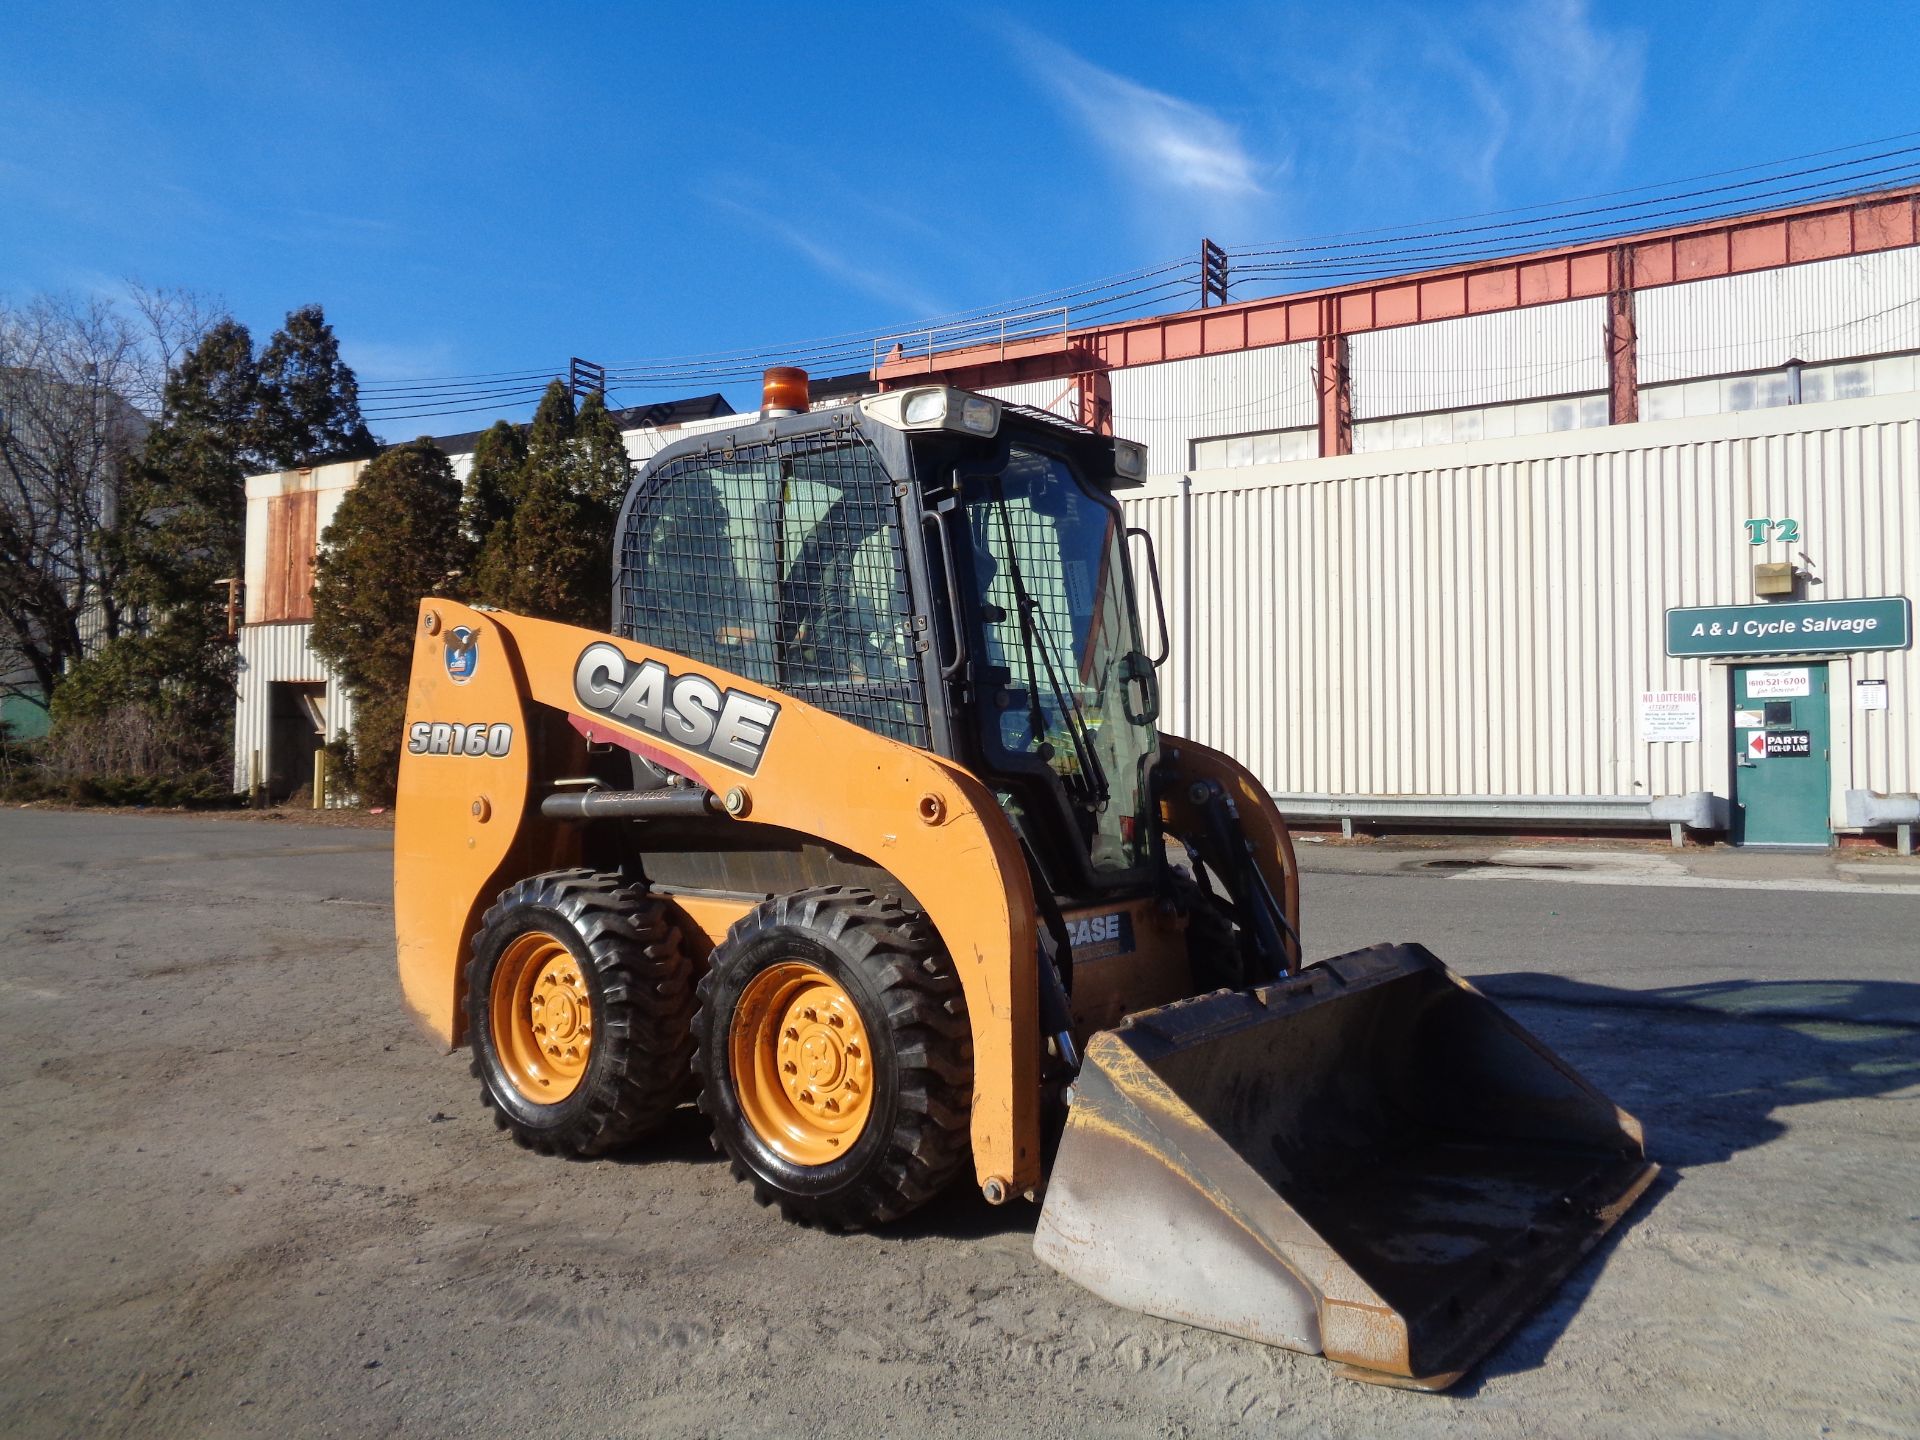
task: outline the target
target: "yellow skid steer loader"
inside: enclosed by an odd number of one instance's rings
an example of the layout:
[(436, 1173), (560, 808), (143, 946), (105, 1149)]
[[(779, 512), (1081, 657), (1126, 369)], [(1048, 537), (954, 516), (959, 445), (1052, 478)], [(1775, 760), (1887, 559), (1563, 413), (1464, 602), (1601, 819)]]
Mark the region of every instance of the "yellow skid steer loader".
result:
[(1144, 477), (1144, 451), (1050, 415), (944, 387), (919, 387), (810, 412), (800, 371), (773, 371), (762, 417), (668, 446), (636, 475), (614, 534), (615, 610), (606, 633), (430, 598), (421, 604), (397, 810), (395, 914), (406, 1003), (443, 1046), (466, 1045), (497, 1123), (535, 1150), (589, 1156), (639, 1140), (691, 1097), (755, 1198), (805, 1223), (848, 1229), (905, 1216), (968, 1171), (988, 1201), (1043, 1200), (1034, 1247), (1043, 1260), (1118, 1305), (1342, 1361), (1356, 1377), (1437, 1389), (1467, 1370), (1613, 1225), (1654, 1178), (1638, 1124), (1420, 946), (1383, 946), (1303, 965), (1297, 871), (1286, 828), (1263, 784), (1228, 756), (1156, 728), (1166, 622), (1142, 626), (1135, 581), (1161, 610), (1150, 538), (1127, 527), (1114, 492)]

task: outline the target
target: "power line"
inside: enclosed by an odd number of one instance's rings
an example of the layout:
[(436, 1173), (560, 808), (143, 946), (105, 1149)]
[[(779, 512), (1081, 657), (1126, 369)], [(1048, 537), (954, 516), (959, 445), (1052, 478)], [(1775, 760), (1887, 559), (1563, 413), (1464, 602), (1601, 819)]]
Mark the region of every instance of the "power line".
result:
[[(1309, 237), (1293, 244), (1231, 247), (1235, 292), (1257, 285), (1264, 293), (1285, 293), (1288, 282), (1366, 279), (1520, 254), (1544, 238), (1573, 243), (1613, 237), (1663, 220), (1760, 207), (1791, 197), (1829, 199), (1920, 180), (1920, 145), (1898, 146), (1823, 164), (1781, 168), (1915, 138), (1913, 131), (1693, 177), (1443, 221)], [(1059, 330), (1112, 321), (1163, 308), (1172, 294), (1198, 285), (1199, 261), (1189, 256), (1085, 283), (938, 316), (908, 327), (853, 330), (797, 343), (753, 346), (607, 364), (608, 388), (628, 394), (751, 381), (771, 362), (800, 363), (816, 370), (867, 370), (887, 344), (909, 346), (910, 357), (1053, 332), (1052, 312), (1060, 312)], [(557, 375), (556, 369), (528, 369), (364, 383), (367, 419), (384, 421), (472, 414), (530, 404)], [(1737, 175), (1754, 177), (1716, 186), (1698, 183)], [(1644, 196), (1617, 204), (1593, 204), (1624, 196)]]
[[(1559, 235), (1587, 235), (1594, 238), (1637, 230), (1651, 221), (1724, 209), (1725, 202), (1707, 201), (1696, 205), (1672, 206), (1594, 225), (1538, 225), (1493, 243), (1500, 248), (1478, 253), (1469, 258), (1510, 252), (1507, 244)], [(1371, 251), (1359, 247), (1317, 259), (1239, 266), (1238, 273), (1261, 273), (1286, 270), (1306, 270), (1337, 261), (1407, 261), (1435, 255), (1447, 255), (1464, 249), (1459, 245), (1435, 245)], [(1799, 186), (1780, 187), (1744, 198), (1743, 204), (1822, 192), (1809, 198), (1827, 198), (1851, 192), (1860, 181), (1885, 178), (1899, 184), (1911, 178), (1918, 162), (1909, 162)], [(1476, 233), (1477, 228), (1408, 236), (1409, 240)], [(1669, 196), (1634, 207), (1692, 198), (1712, 192), (1699, 191)], [(1920, 146), (1888, 153), (1888, 157), (1920, 154)], [(1267, 255), (1303, 252), (1272, 249), (1252, 253)], [(1571, 219), (1595, 211), (1542, 218)]]
[[(1868, 140), (1687, 177), (1680, 177), (1611, 191), (1423, 222), (1309, 236), (1293, 243), (1300, 245), (1311, 243), (1393, 233), (1414, 229), (1419, 224), (1448, 225), (1540, 210), (1557, 210), (1566, 205), (1577, 205), (1681, 185), (1687, 185), (1775, 167), (1919, 137), (1920, 129)], [(1230, 252), (1247, 251), (1251, 246), (1230, 247)]]

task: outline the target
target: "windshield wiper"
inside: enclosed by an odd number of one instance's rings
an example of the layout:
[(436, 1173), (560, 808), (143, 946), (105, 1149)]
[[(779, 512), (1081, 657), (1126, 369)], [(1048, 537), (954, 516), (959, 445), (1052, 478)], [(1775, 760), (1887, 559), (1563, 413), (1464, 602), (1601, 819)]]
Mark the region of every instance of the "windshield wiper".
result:
[(1076, 754), (1083, 793), (1096, 807), (1107, 802), (1110, 792), (1104, 768), (1094, 750), (1089, 727), (1079, 708), (1078, 698), (1060, 680), (1045, 625), (1036, 619), (1040, 603), (1026, 590), (1003, 492), (995, 498), (1007, 551), (1005, 562), (1007, 576), (1014, 591), (1031, 688), (1037, 686), (1038, 676), (1033, 654), (1036, 638), (1047, 681)]

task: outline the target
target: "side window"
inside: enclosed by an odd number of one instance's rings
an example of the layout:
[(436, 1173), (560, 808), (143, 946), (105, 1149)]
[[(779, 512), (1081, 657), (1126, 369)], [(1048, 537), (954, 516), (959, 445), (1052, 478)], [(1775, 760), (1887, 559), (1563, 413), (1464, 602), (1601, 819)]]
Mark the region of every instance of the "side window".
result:
[(623, 633), (748, 677), (878, 732), (919, 745), (927, 744), (925, 711), (915, 668), (909, 603), (891, 484), (867, 445), (837, 437), (808, 438), (786, 447), (747, 447), (726, 456), (690, 457), (651, 477), (622, 537), (621, 614)]
[(621, 586), (623, 630), (628, 635), (769, 685), (776, 684), (773, 617), (768, 604), (772, 588), (759, 531), (772, 505), (776, 479), (768, 465), (699, 462), (683, 462), (656, 476), (647, 496), (636, 506), (623, 540)]

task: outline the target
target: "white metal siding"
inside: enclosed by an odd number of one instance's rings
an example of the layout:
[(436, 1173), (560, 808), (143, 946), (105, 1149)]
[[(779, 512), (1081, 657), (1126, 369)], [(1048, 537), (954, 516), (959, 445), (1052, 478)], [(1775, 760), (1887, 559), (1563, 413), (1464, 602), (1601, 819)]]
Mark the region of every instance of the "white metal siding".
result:
[(1635, 300), (1639, 379), (1647, 384), (1779, 367), (1795, 357), (1809, 363), (1920, 348), (1920, 246), (1637, 291)]
[(1349, 340), (1349, 363), (1354, 417), (1361, 420), (1606, 389), (1605, 300), (1590, 298), (1362, 333)]
[(325, 681), (328, 738), (344, 730), (351, 733), (352, 705), (340, 683), (310, 650), (310, 624), (302, 623), (245, 625), (240, 629), (234, 756), (234, 788), (242, 792), (248, 788), (252, 772), (252, 758), (256, 750), (261, 754), (261, 774), (269, 773), (270, 683)]
[[(1752, 603), (1751, 564), (1811, 556), (1821, 599), (1920, 593), (1920, 420), (1909, 397), (1881, 398), (1319, 461), (1197, 477), (1191, 500), (1195, 567), (1190, 643), (1163, 672), (1167, 728), (1238, 755), (1273, 791), (1341, 795), (1659, 795), (1728, 788), (1728, 679), (1726, 663), (1664, 656), (1664, 609), (1676, 605)], [(1841, 791), (1920, 789), (1920, 669), (1909, 651), (1834, 658), (1833, 818), (1841, 820)], [(1639, 743), (1636, 696), (1646, 689), (1701, 691), (1703, 736), (1698, 743)], [(1181, 502), (1178, 486), (1158, 485), (1125, 501), (1132, 521), (1155, 532), (1165, 575), (1179, 573)], [(1794, 547), (1749, 545), (1743, 521), (1756, 514), (1799, 518), (1804, 538)], [(1890, 710), (1856, 711), (1852, 680), (1886, 678)]]
[(1117, 369), (1111, 373), (1114, 432), (1149, 446), (1149, 473), (1154, 476), (1177, 476), (1192, 468), (1191, 445), (1195, 439), (1262, 432), (1314, 424), (1313, 344), (1299, 343)]

